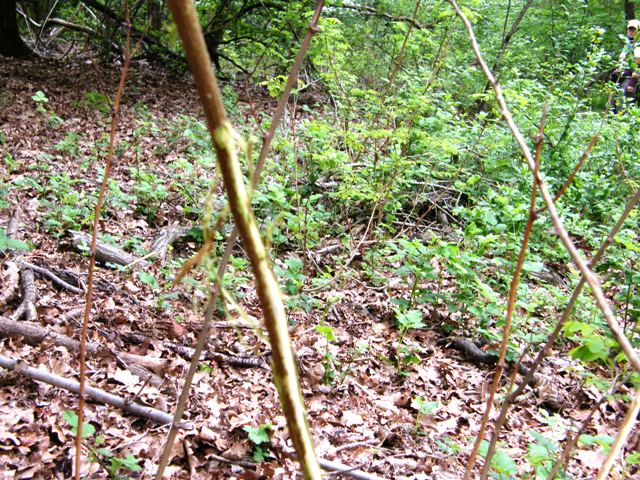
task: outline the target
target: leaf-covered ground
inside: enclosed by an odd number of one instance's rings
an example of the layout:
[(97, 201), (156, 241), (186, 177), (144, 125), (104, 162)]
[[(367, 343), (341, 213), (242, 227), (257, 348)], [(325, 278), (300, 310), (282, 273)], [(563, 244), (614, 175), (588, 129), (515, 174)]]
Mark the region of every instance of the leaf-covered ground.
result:
[[(465, 360), (461, 354), (438, 341), (443, 333), (427, 329), (411, 330), (406, 337), (419, 359), (400, 375), (392, 362), (397, 353), (398, 332), (386, 292), (354, 279), (308, 295), (331, 308), (291, 311), (291, 335), (299, 362), (303, 392), (319, 456), (386, 478), (461, 478), (469, 449), (478, 430), (493, 370)], [(17, 237), (31, 246), (22, 256), (30, 262), (86, 281), (88, 258), (70, 247), (66, 230), (88, 230), (102, 174), (110, 123), (108, 98), (112, 97), (119, 72), (90, 64), (7, 61), (0, 66), (0, 122), (1, 228), (6, 228), (16, 206), (22, 211)], [(239, 303), (219, 315), (208, 346), (209, 356), (197, 375), (187, 410), (188, 429), (181, 431), (169, 470), (173, 478), (297, 478), (296, 463), (282, 453), (290, 443), (268, 366), (269, 347), (261, 332), (245, 327), (253, 319), (259, 323), (260, 313), (250, 282), (238, 283), (233, 296)], [(166, 225), (194, 225), (205, 196), (191, 189), (193, 179), (216, 181), (210, 158), (177, 172), (175, 165), (190, 155), (190, 128), (200, 112), (189, 77), (137, 63), (131, 72), (123, 104), (109, 198), (101, 226), (102, 238), (141, 256)], [(205, 268), (192, 272), (193, 281), (171, 288), (172, 275), (200, 246), (193, 239), (175, 246), (166, 262), (152, 260), (147, 266), (122, 271), (99, 266), (89, 339), (115, 351), (132, 353), (156, 360), (155, 372), (162, 384), (144, 383), (111, 354), (89, 356), (89, 385), (172, 413), (189, 361), (179, 347), (193, 347), (203, 317)], [(4, 371), (0, 371), (0, 466), (4, 478), (69, 478), (73, 470), (73, 437), (64, 413), (77, 407), (75, 394)], [(569, 430), (585, 419), (601, 393), (580, 383), (580, 365), (551, 354), (540, 375), (545, 381), (512, 409), (499, 447), (506, 456), (496, 458), (508, 470), (509, 457), (517, 462), (521, 479), (532, 475), (522, 459), (545, 456), (531, 430), (554, 442), (562, 441)], [(119, 459), (133, 458), (143, 472), (118, 471), (132, 478), (151, 478), (168, 428), (91, 401), (85, 413), (97, 432), (85, 440), (88, 478), (105, 478)], [(83, 297), (63, 290), (36, 274), (38, 323), (44, 328), (78, 338)], [(31, 347), (17, 338), (0, 338), (1, 354), (64, 377), (77, 378), (78, 354), (47, 341)], [(262, 93), (231, 84), (235, 123), (251, 122), (257, 110), (267, 115), (274, 106)], [(571, 478), (589, 478), (604, 458), (598, 442), (588, 446), (581, 444), (569, 464)], [(599, 408), (585, 433), (614, 436), (627, 407), (615, 402)], [(260, 454), (246, 429), (272, 424), (270, 443), (261, 445), (266, 461), (255, 467), (252, 457)], [(88, 462), (91, 450), (108, 449), (100, 462)], [(18, 295), (0, 313), (9, 317), (21, 300)], [(560, 395), (560, 411), (549, 408), (549, 397)], [(332, 328), (333, 339), (314, 328), (321, 323)], [(228, 359), (258, 360), (243, 367)], [(401, 284), (389, 278), (391, 287), (401, 296)], [(329, 253), (322, 261), (336, 261)]]

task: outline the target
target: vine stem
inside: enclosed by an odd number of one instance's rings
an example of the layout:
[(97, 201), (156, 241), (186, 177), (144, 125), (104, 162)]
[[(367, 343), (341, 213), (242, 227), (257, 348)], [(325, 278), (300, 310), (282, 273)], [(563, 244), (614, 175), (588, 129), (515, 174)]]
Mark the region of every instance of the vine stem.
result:
[(104, 172), (98, 197), (94, 211), (88, 277), (82, 326), (80, 335), (79, 356), (80, 367), (79, 376), (79, 387), (78, 392), (79, 400), (77, 414), (77, 429), (75, 441), (75, 466), (74, 479), (80, 480), (82, 453), (82, 430), (84, 419), (86, 376), (87, 335), (93, 296), (94, 277), (96, 256), (97, 234), (100, 227), (99, 222), (103, 203), (106, 196), (107, 184), (111, 171), (117, 134), (116, 130), (119, 120), (121, 102), (132, 56), (131, 49), (131, 25), (129, 17), (128, 1), (125, 0), (125, 11), (126, 41), (124, 51), (124, 61), (121, 71), (112, 109), (112, 114), (108, 149)]
[[(183, 0), (176, 0), (168, 2), (179, 30), (204, 108), (221, 169), (226, 157), (235, 156), (234, 148), (228, 149), (229, 145), (221, 145), (217, 135), (221, 126), (227, 124), (227, 119), (216, 82), (211, 69), (211, 63), (205, 48), (201, 30), (192, 2)], [(162, 478), (171, 453), (181, 418), (184, 413), (192, 382), (202, 353), (209, 337), (209, 332), (220, 290), (214, 285), (207, 302), (203, 323), (189, 369), (187, 373), (156, 473), (156, 480)], [(270, 143), (280, 122), (312, 38), (318, 30), (317, 25), (325, 0), (318, 0), (309, 28), (296, 57), (281, 99), (274, 113), (269, 130), (264, 136), (257, 164), (252, 177), (252, 189), (256, 188), (265, 162)], [(302, 411), (302, 419), (298, 411), (293, 427), (289, 422), (290, 431), (306, 478), (319, 478), (320, 473), (313, 450), (295, 375), (288, 375), (287, 382), (295, 381), (293, 386), (297, 393), (286, 399), (281, 395), (281, 400), (288, 422), (293, 421), (287, 413), (289, 407), (293, 406)], [(216, 276), (219, 284), (224, 275), (236, 240), (241, 230), (235, 209), (236, 223), (228, 239), (225, 250), (219, 264)], [(294, 434), (296, 430), (306, 430), (307, 439), (297, 443)], [(276, 282), (269, 268), (265, 275), (269, 283)], [(270, 338), (274, 341), (267, 316), (267, 309), (263, 306)], [(231, 199), (231, 191), (228, 184), (229, 180), (223, 171), (224, 182)], [(261, 264), (266, 262), (266, 253), (258, 260)], [(279, 297), (277, 286), (270, 290)], [(287, 343), (286, 318), (283, 319), (284, 327)], [(235, 185), (244, 191), (244, 185), (240, 182)], [(275, 377), (278, 378), (277, 368), (274, 368)], [(247, 202), (246, 196), (239, 201)], [(285, 401), (289, 401), (290, 405), (285, 406)], [(285, 316), (282, 310), (279, 316)]]
[[(597, 304), (616, 340), (625, 354), (630, 364), (635, 371), (640, 372), (640, 359), (635, 351), (616, 318), (605, 296), (599, 281), (582, 257), (573, 243), (563, 225), (547, 186), (536, 170), (536, 163), (527, 144), (526, 143), (509, 110), (500, 85), (487, 65), (480, 51), (475, 35), (473, 27), (455, 0), (448, 0), (465, 26), (476, 58), (483, 72), (494, 90), (501, 113), (530, 168), (534, 173), (537, 184), (548, 210), (555, 230), (578, 269), (589, 286)], [(470, 478), (477, 453), (475, 445), (468, 462), (465, 479)], [(475, 444), (479, 448), (479, 441)]]

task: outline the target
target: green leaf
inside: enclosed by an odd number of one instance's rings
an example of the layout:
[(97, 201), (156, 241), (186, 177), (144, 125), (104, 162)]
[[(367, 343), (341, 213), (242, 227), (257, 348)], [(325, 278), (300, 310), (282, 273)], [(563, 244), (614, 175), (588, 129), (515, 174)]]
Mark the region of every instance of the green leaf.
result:
[(245, 427), (242, 429), (248, 433), (248, 438), (256, 445), (269, 442), (269, 432), (273, 430), (273, 425), (269, 424), (264, 424), (257, 427)]
[(254, 450), (252, 454), (252, 459), (257, 462), (261, 462), (267, 459), (268, 457), (268, 450), (264, 449), (259, 446), (255, 446)]
[(439, 402), (435, 401), (427, 401), (422, 397), (418, 396), (412, 400), (411, 407), (417, 410), (420, 414), (425, 415), (429, 415), (433, 414), (436, 409), (440, 406)]
[(2, 228), (0, 228), (0, 251), (15, 250), (28, 250), (29, 248), (27, 244), (21, 241), (11, 238), (6, 235), (6, 231)]
[(414, 329), (418, 329), (424, 327), (425, 325), (422, 321), (422, 312), (419, 310), (412, 310), (405, 312), (397, 312), (397, 318), (398, 324), (402, 330)]
[(498, 473), (516, 476), (518, 472), (516, 462), (510, 457), (501, 449), (497, 449), (492, 459), (491, 463), (493, 467)]
[(138, 271), (137, 275), (141, 282), (149, 286), (154, 290), (160, 289), (159, 288), (159, 284), (155, 277), (151, 274), (144, 271)]
[(125, 458), (118, 458), (119, 467), (124, 468), (132, 472), (138, 472), (142, 470), (142, 466), (138, 465), (138, 461), (132, 454), (128, 454)]
[(613, 442), (615, 440), (614, 437), (607, 435), (598, 435), (596, 436), (585, 434), (579, 436), (579, 442), (586, 446), (591, 446), (595, 444), (604, 447), (609, 447)]
[(335, 336), (334, 335), (334, 331), (332, 327), (325, 325), (319, 325), (314, 328), (320, 333), (320, 334), (324, 336), (327, 341), (331, 342), (336, 340)]
[[(63, 418), (71, 428), (73, 436), (77, 435), (78, 423), (78, 416), (74, 411), (68, 410), (63, 413)], [(93, 435), (96, 431), (94, 426), (88, 423), (83, 423), (82, 430), (82, 438), (87, 438)]]
[(44, 92), (39, 90), (31, 97), (35, 102), (40, 103), (47, 103), (49, 100), (46, 96)]

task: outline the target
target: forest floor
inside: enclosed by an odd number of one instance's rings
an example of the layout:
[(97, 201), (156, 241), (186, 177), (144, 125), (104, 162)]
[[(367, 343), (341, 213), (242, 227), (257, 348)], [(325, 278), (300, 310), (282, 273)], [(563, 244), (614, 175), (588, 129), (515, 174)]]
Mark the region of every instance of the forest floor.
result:
[[(385, 478), (460, 479), (483, 414), (494, 369), (476, 364), (439, 340), (445, 335), (436, 329), (411, 330), (406, 336), (419, 360), (400, 373), (390, 360), (396, 357), (399, 335), (387, 293), (354, 277), (329, 289), (308, 293), (324, 304), (336, 302), (332, 308), (290, 311), (292, 343), (299, 361), (303, 394), (318, 456)], [(66, 63), (5, 61), (0, 66), (0, 189), (6, 206), (0, 213), (0, 227), (6, 229), (17, 207), (22, 211), (15, 236), (31, 246), (21, 257), (68, 279), (86, 281), (88, 257), (74, 250), (60, 228), (66, 221), (63, 206), (74, 207), (99, 190), (110, 123), (109, 111), (100, 111), (99, 91), (112, 97), (119, 72), (83, 63)], [(202, 366), (197, 374), (187, 408), (188, 427), (179, 433), (169, 469), (172, 478), (297, 478), (297, 464), (284, 453), (290, 444), (268, 364), (269, 347), (259, 327), (245, 328), (248, 320), (262, 318), (256, 297), (248, 283), (238, 306), (216, 320)], [(172, 413), (189, 361), (187, 347), (194, 347), (201, 323), (205, 297), (187, 282), (171, 288), (169, 281), (155, 284), (149, 278), (165, 278), (166, 262), (152, 261), (141, 270), (99, 267), (88, 339), (114, 352), (125, 352), (146, 358), (155, 375), (145, 382), (112, 354), (88, 355), (89, 384), (127, 399)], [(118, 143), (112, 176), (124, 196), (136, 189), (131, 167), (153, 168), (169, 195), (151, 220), (125, 201), (101, 221), (101, 232), (122, 246), (133, 238), (147, 251), (163, 226), (193, 223), (171, 200), (181, 186), (164, 174), (166, 166), (188, 148), (187, 138), (168, 144), (166, 126), (187, 116), (201, 118), (190, 78), (136, 63), (129, 77), (118, 127)], [(74, 452), (73, 436), (64, 412), (77, 409), (77, 395), (0, 368), (0, 469), (2, 478), (71, 478)], [(520, 460), (534, 455), (532, 430), (558, 443), (587, 417), (601, 395), (595, 386), (585, 386), (580, 373), (583, 367), (563, 354), (550, 355), (539, 374), (543, 381), (511, 409), (499, 448), (519, 464), (521, 478), (533, 478)], [(130, 478), (151, 478), (167, 433), (167, 427), (97, 402), (88, 402), (85, 416), (97, 432), (85, 440), (86, 451), (107, 448), (98, 462), (85, 455), (87, 478), (108, 478), (108, 469), (122, 465), (119, 459), (134, 459), (143, 471), (118, 471)], [(37, 327), (78, 339), (84, 299), (35, 274)], [(0, 354), (63, 377), (78, 378), (78, 353), (47, 340), (33, 346), (4, 332), (0, 342)], [(605, 457), (597, 442), (579, 446), (566, 468), (570, 478), (590, 478)], [(614, 436), (627, 408), (614, 400), (597, 409), (584, 433)], [(197, 242), (190, 241), (174, 248), (169, 257), (178, 266), (197, 251)], [(247, 428), (268, 430), (271, 440), (258, 446), (249, 439)], [(0, 309), (6, 319), (15, 311), (21, 301), (20, 294)], [(335, 339), (329, 342), (315, 327), (322, 322), (332, 328)], [(139, 129), (141, 104), (155, 128)], [(252, 101), (268, 111), (275, 106), (265, 94)], [(206, 271), (194, 272), (198, 284), (204, 282)], [(386, 288), (404, 288), (394, 278)], [(39, 90), (49, 101), (33, 100)], [(77, 221), (87, 234), (89, 221)], [(253, 462), (262, 452), (267, 461)], [(205, 168), (199, 174), (214, 177)], [(347, 472), (334, 477), (351, 478)]]

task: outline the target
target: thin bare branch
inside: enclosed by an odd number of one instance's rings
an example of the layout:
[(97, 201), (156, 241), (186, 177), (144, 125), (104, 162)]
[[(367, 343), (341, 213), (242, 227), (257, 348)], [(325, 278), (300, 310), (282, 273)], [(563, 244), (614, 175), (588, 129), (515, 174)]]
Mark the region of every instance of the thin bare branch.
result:
[(636, 394), (629, 407), (629, 409), (622, 423), (617, 436), (595, 480), (605, 480), (609, 474), (614, 462), (620, 453), (626, 442), (637, 419), (640, 409), (640, 388), (638, 388)]
[[(239, 232), (246, 246), (256, 279), (256, 287), (265, 316), (265, 321), (273, 351), (273, 369), (280, 395), (280, 399), (288, 424), (290, 435), (296, 448), (305, 478), (320, 479), (321, 473), (315, 455), (300, 393), (294, 358), (288, 335), (286, 315), (277, 283), (270, 266), (245, 189), (242, 172), (236, 158), (233, 134), (226, 115), (217, 83), (211, 68), (211, 61), (207, 52), (201, 28), (192, 2), (181, 0), (172, 0), (169, 4), (178, 28), (205, 112), (231, 208)], [(205, 320), (194, 359), (196, 365), (208, 334), (208, 321), (213, 315), (213, 304), (209, 303), (205, 316)], [(319, 0), (308, 35), (309, 41), (314, 32), (324, 2)], [(190, 382), (185, 381), (185, 390), (189, 390)], [(257, 174), (252, 181), (257, 183)], [(219, 273), (224, 271), (220, 264)], [(155, 478), (161, 478), (160, 472)]]
[[(541, 349), (539, 351), (533, 363), (515, 391), (510, 393), (503, 404), (499, 415), (494, 424), (494, 431), (491, 442), (497, 442), (501, 429), (507, 418), (508, 411), (532, 380), (535, 374), (558, 337), (562, 329), (572, 312), (574, 306), (581, 294), (585, 284), (585, 279), (581, 278), (561, 316), (556, 326)], [(607, 248), (613, 243), (615, 236), (622, 227), (630, 214), (640, 200), (640, 190), (638, 190), (629, 201), (624, 211), (621, 216), (605, 239), (590, 263), (591, 268), (594, 268), (602, 258)]]
[(339, 8), (350, 9), (372, 16), (383, 18), (393, 22), (404, 22), (415, 28), (432, 30), (435, 27), (436, 23), (424, 24), (418, 21), (415, 16), (410, 17), (406, 16), (398, 16), (379, 10), (371, 6), (345, 3), (338, 6)]
[(80, 361), (79, 384), (78, 424), (75, 445), (76, 450), (74, 475), (76, 480), (80, 480), (81, 476), (82, 436), (82, 430), (84, 415), (86, 372), (86, 342), (92, 304), (96, 255), (97, 236), (100, 225), (101, 210), (106, 196), (107, 186), (113, 161), (121, 102), (132, 56), (130, 40), (131, 40), (131, 31), (128, 13), (128, 2), (125, 0), (125, 16), (128, 27), (124, 55), (124, 63), (122, 67), (113, 105), (111, 123), (110, 138), (104, 172), (97, 202), (95, 207), (90, 252), (90, 259), (85, 300), (85, 307), (80, 338), (79, 363)]
[[(597, 304), (615, 338), (628, 360), (633, 369), (640, 373), (640, 359), (625, 334), (615, 316), (605, 296), (598, 278), (590, 269), (587, 263), (583, 259), (568, 234), (556, 209), (545, 180), (536, 174), (539, 188), (550, 215), (555, 230), (575, 264), (589, 286)], [(528, 146), (525, 141), (523, 136), (515, 123), (504, 98), (501, 87), (489, 69), (482, 56), (471, 24), (462, 11), (455, 0), (449, 0), (466, 27), (476, 57), (485, 75), (489, 80), (494, 90), (501, 113), (529, 166), (531, 170), (535, 172), (535, 161)]]
[(576, 445), (579, 438), (586, 430), (593, 417), (598, 410), (601, 404), (605, 401), (608, 396), (613, 395), (619, 386), (617, 376), (613, 381), (609, 391), (601, 395), (599, 399), (594, 403), (588, 415), (581, 423), (577, 431), (568, 433), (563, 449), (559, 457), (555, 462), (547, 477), (547, 480), (554, 480), (559, 470), (566, 462)]
[[(490, 394), (488, 398), (486, 407), (472, 452), (470, 455), (465, 473), (465, 478), (470, 478), (473, 471), (476, 456), (479, 450), (481, 443), (484, 438), (484, 433), (489, 421), (494, 399), (499, 387), (500, 378), (506, 365), (505, 360), (513, 315), (515, 309), (517, 288), (525, 258), (527, 249), (535, 218), (535, 207), (537, 188), (537, 176), (540, 166), (544, 127), (546, 118), (547, 110), (545, 105), (536, 141), (536, 157), (530, 201), (529, 213), (518, 258), (510, 287), (507, 312), (499, 356)], [(492, 456), (495, 451), (495, 442), (489, 445), (481, 475), (482, 479), (486, 478)]]
[[(173, 421), (173, 417), (171, 415), (151, 407), (132, 402), (127, 399), (118, 396), (90, 386), (86, 386), (84, 390), (83, 395), (99, 402), (119, 408), (134, 415), (148, 418), (160, 424), (167, 424)], [(30, 367), (23, 362), (0, 355), (0, 367), (14, 371), (26, 377), (55, 386), (74, 393), (80, 394), (80, 386), (77, 381), (44, 371), (38, 368)], [(188, 425), (181, 425), (184, 427)]]

